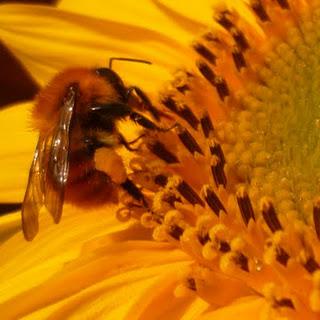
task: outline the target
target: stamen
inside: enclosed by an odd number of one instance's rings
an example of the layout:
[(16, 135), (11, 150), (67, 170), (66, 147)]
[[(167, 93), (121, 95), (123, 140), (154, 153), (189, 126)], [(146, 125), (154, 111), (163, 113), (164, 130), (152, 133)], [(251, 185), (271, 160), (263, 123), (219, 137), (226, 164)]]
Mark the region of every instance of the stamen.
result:
[(181, 109), (179, 113), (179, 114), (182, 118), (188, 122), (193, 129), (197, 130), (198, 124), (199, 126), (199, 121), (190, 108), (186, 105), (184, 105)]
[(313, 257), (309, 257), (307, 261), (304, 263), (304, 267), (308, 272), (312, 274), (314, 272), (317, 270), (319, 270), (320, 268), (319, 264), (317, 263)]
[(215, 77), (214, 85), (216, 88), (218, 93), (221, 100), (224, 101), (226, 97), (230, 94), (228, 86), (226, 82), (222, 77), (218, 76)]
[(294, 305), (291, 299), (287, 298), (282, 298), (284, 299), (276, 300), (275, 299), (274, 306), (275, 307), (285, 307), (293, 309), (295, 309)]
[(164, 161), (169, 164), (179, 163), (179, 161), (175, 155), (168, 150), (166, 149), (165, 145), (158, 141), (148, 145), (149, 150), (157, 156)]
[(162, 102), (164, 105), (166, 107), (177, 115), (184, 119), (193, 129), (197, 130), (198, 124), (199, 126), (199, 121), (190, 108), (185, 104), (184, 103), (183, 107), (179, 107), (177, 103), (173, 98), (169, 96), (163, 99)]
[(230, 31), (230, 32), (232, 36), (239, 48), (243, 51), (247, 50), (250, 47), (246, 38), (242, 31), (239, 30), (235, 28), (232, 28)]
[(287, 0), (277, 0), (278, 3), (282, 9), (290, 9), (290, 8), (289, 4)]
[(212, 160), (211, 171), (216, 185), (218, 188), (221, 184), (224, 187), (226, 187), (227, 181), (224, 171), (224, 169), (220, 159), (216, 156), (214, 156)]
[(203, 45), (199, 43), (195, 43), (193, 46), (193, 47), (195, 51), (209, 62), (214, 65), (216, 64), (216, 57), (208, 48)]
[(220, 144), (213, 142), (211, 146), (210, 147), (210, 151), (211, 155), (216, 156), (218, 157), (221, 164), (221, 166), (225, 167), (224, 166), (226, 162), (224, 154)]
[(254, 212), (252, 206), (250, 199), (247, 193), (244, 189), (245, 188), (241, 188), (237, 193), (237, 201), (241, 214), (243, 220), (246, 226), (247, 226), (250, 220), (251, 219), (255, 220)]
[(288, 253), (282, 248), (281, 247), (277, 247), (276, 252), (276, 258), (278, 262), (284, 266), (287, 266), (288, 261), (290, 257)]
[(184, 231), (180, 226), (174, 225), (170, 225), (168, 233), (175, 239), (178, 240), (180, 240), (180, 238), (182, 235)]
[(120, 185), (135, 199), (143, 202), (144, 206), (148, 206), (147, 205), (146, 201), (141, 191), (140, 190), (131, 180), (127, 179), (125, 179), (127, 180)]
[(227, 252), (231, 251), (231, 248), (229, 244), (225, 241), (219, 241), (219, 251), (223, 253), (227, 253)]
[(238, 71), (240, 72), (242, 68), (246, 67), (246, 62), (243, 54), (240, 49), (236, 46), (235, 46), (232, 51), (232, 55), (234, 62), (235, 65)]
[(180, 139), (183, 144), (190, 152), (193, 155), (197, 152), (203, 155), (203, 152), (200, 147), (196, 141), (187, 129), (182, 127), (183, 126), (178, 126), (177, 131), (179, 132), (177, 133)]
[(203, 207), (204, 207), (204, 203), (199, 196), (185, 181), (182, 181), (178, 184), (177, 189), (182, 196), (189, 202), (193, 205), (198, 204)]
[(202, 129), (205, 137), (208, 138), (211, 132), (212, 133), (214, 130), (214, 128), (210, 117), (209, 114), (206, 113), (200, 120)]
[(164, 175), (160, 174), (158, 175), (154, 178), (154, 182), (158, 185), (164, 187), (165, 187), (168, 181), (168, 178)]
[(239, 253), (235, 258), (235, 263), (238, 264), (243, 271), (249, 272), (248, 259), (243, 253)]
[(202, 61), (197, 61), (196, 65), (202, 75), (215, 87), (215, 80), (216, 76), (212, 69), (204, 62)]
[(204, 187), (204, 196), (206, 201), (208, 205), (217, 216), (219, 217), (220, 211), (221, 210), (225, 212), (226, 212), (226, 210), (218, 197), (209, 185), (208, 185)]
[(190, 290), (195, 291), (196, 291), (196, 284), (195, 279), (191, 278), (188, 278), (187, 281), (187, 286)]
[(261, 203), (262, 203), (262, 211), (263, 217), (266, 223), (270, 229), (273, 233), (279, 230), (282, 230), (282, 227), (276, 213), (272, 203), (271, 201), (267, 199), (263, 199)]
[(256, 15), (259, 17), (262, 22), (270, 21), (270, 19), (261, 2), (261, 0), (252, 0), (251, 2), (251, 6)]
[(215, 20), (223, 27), (227, 30), (230, 30), (234, 25), (227, 17), (227, 16), (229, 12), (227, 11), (223, 11), (218, 13), (215, 15)]
[(318, 239), (320, 239), (320, 198), (316, 200), (313, 207), (313, 218), (315, 229)]
[(198, 236), (199, 242), (203, 245), (205, 245), (209, 240), (210, 242), (210, 238), (208, 233), (204, 234), (206, 235), (200, 235)]

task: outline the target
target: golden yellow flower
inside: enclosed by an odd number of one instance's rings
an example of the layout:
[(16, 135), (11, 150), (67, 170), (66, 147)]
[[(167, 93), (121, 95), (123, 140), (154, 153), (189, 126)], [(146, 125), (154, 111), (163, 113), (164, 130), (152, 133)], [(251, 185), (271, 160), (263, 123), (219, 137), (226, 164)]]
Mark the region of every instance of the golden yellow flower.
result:
[[(118, 64), (117, 71), (128, 83), (138, 85), (146, 91), (161, 113), (160, 126), (171, 130), (147, 130), (137, 144), (138, 151), (123, 154), (129, 178), (142, 189), (146, 206), (123, 192), (119, 206), (88, 210), (65, 204), (62, 224), (56, 226), (45, 216), (40, 216), (41, 232), (33, 242), (27, 244), (20, 233), (10, 237), (0, 248), (1, 281), (0, 292), (0, 313), (3, 319), (163, 319), (318, 319), (320, 310), (320, 203), (318, 199), (319, 165), (319, 95), (318, 91), (320, 0), (262, 0), (215, 3), (205, 0), (190, 4), (180, 1), (140, 1), (139, 5), (120, 0), (107, 2), (94, 1), (80, 5), (72, 1), (61, 1), (58, 8), (36, 6), (0, 5), (0, 36), (40, 84), (44, 85), (54, 73), (70, 65), (105, 66), (107, 58), (113, 56), (133, 57), (153, 61), (152, 67), (139, 64)], [(36, 138), (34, 133), (27, 132), (30, 103), (1, 112), (0, 117), (3, 139), (3, 165), (14, 169), (1, 176), (2, 202), (21, 201), (25, 185), (27, 170)], [(3, 221), (3, 226), (16, 230), (16, 215)], [(96, 164), (103, 170), (104, 158), (97, 153)], [(218, 5), (214, 12), (210, 9), (212, 4)]]

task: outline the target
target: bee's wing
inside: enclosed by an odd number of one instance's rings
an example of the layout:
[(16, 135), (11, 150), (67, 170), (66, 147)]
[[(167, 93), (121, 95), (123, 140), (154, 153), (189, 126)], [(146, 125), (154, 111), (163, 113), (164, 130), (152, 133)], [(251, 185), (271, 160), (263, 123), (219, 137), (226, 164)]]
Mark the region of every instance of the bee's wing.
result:
[(69, 87), (64, 99), (61, 108), (59, 121), (57, 125), (53, 130), (49, 150), (48, 166), (46, 172), (46, 180), (44, 196), (44, 202), (46, 207), (54, 219), (55, 223), (59, 223), (61, 217), (64, 198), (65, 186), (67, 182), (69, 170), (69, 154), (70, 134), (70, 130), (72, 123), (72, 118), (76, 101), (77, 89), (75, 85)]
[(44, 202), (44, 178), (45, 180), (44, 172), (45, 168), (44, 159), (45, 152), (46, 140), (44, 136), (40, 136), (37, 145), (34, 155), (33, 161), (29, 173), (29, 177), (26, 191), (22, 207), (22, 227), (25, 239), (31, 241), (38, 232), (38, 218), (39, 212)]

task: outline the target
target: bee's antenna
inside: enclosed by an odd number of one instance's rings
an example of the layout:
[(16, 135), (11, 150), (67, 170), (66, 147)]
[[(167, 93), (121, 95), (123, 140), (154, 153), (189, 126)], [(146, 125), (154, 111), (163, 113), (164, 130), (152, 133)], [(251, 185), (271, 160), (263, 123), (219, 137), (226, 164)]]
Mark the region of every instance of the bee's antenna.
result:
[(116, 60), (121, 61), (128, 61), (142, 63), (149, 64), (153, 64), (150, 61), (138, 59), (128, 58), (115, 57), (111, 57), (109, 60), (109, 69), (112, 69), (112, 62)]

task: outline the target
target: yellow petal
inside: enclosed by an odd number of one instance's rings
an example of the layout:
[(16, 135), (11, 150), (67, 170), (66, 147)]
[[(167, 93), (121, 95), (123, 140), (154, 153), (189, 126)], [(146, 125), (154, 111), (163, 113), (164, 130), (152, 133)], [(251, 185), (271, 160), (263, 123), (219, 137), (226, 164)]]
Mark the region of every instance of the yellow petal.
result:
[(31, 130), (30, 121), (31, 119), (30, 114), (32, 103), (30, 102), (26, 102), (14, 106), (8, 107), (0, 111), (0, 131), (1, 147), (0, 154), (1, 164), (0, 187), (0, 202), (21, 202), (23, 198), (24, 193), (28, 177), (28, 173), (30, 166), (37, 138), (37, 134)]
[[(22, 62), (28, 70), (41, 85), (46, 84), (53, 74), (68, 66), (81, 65), (93, 67), (98, 66), (107, 66), (109, 58), (115, 56), (137, 58), (152, 61), (152, 66), (135, 63), (118, 63), (115, 69), (128, 83), (133, 83), (144, 87), (144, 89), (152, 91), (169, 78), (171, 70), (175, 69), (177, 65), (184, 64), (188, 61), (188, 54), (185, 46), (181, 40), (182, 36), (173, 34), (173, 30), (160, 32), (139, 25), (112, 19), (104, 20), (64, 11), (56, 8), (27, 5), (0, 5), (0, 37), (3, 41)], [(128, 7), (127, 15), (131, 14)], [(111, 6), (109, 12), (113, 11)]]
[(261, 315), (262, 315), (264, 311), (266, 306), (266, 302), (263, 298), (251, 297), (246, 297), (248, 298), (243, 298), (226, 307), (217, 309), (217, 310), (205, 313), (198, 319), (201, 320), (212, 320), (210, 319), (219, 320), (223, 320), (246, 319), (261, 319)]
[(134, 225), (129, 227), (114, 220), (111, 208), (87, 212), (67, 209), (62, 225), (49, 227), (47, 218), (42, 219), (43, 231), (33, 243), (22, 242), (19, 234), (9, 240), (6, 246), (0, 249), (0, 257), (2, 283), (0, 294), (0, 313), (6, 319), (32, 314), (29, 319), (38, 318), (42, 319), (51, 315), (52, 319), (67, 318), (74, 314), (89, 318), (95, 313), (103, 315), (103, 319), (123, 319), (125, 314), (143, 297), (145, 290), (158, 283), (156, 287), (167, 281), (170, 287), (176, 285), (177, 277), (176, 270), (190, 264), (187, 255), (168, 244), (149, 241), (149, 233)]

